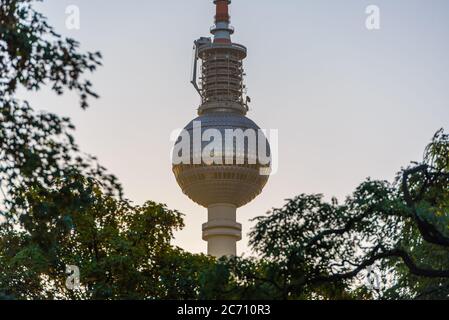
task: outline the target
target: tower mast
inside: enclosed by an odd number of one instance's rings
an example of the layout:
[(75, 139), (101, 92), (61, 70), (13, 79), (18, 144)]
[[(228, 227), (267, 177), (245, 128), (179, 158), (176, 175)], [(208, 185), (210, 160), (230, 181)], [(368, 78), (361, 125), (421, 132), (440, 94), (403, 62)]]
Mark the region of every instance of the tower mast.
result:
[(229, 4), (231, 4), (231, 0), (215, 0), (214, 2), (216, 6), (215, 25), (211, 28), (211, 32), (214, 36), (214, 43), (222, 43), (227, 44), (231, 43), (231, 36), (234, 32), (234, 29), (230, 25)]
[[(248, 110), (247, 104), (244, 95), (245, 91), (243, 61), (247, 55), (247, 48), (239, 44), (233, 43), (231, 39), (234, 29), (230, 24), (229, 5), (232, 0), (213, 0), (216, 6), (215, 25), (211, 27), (211, 32), (214, 36), (213, 40), (209, 38), (202, 37), (195, 41), (194, 79), (191, 80), (201, 97), (202, 101), (199, 111), (199, 115), (203, 114), (209, 111), (226, 111), (237, 112), (245, 115)], [(197, 72), (197, 66), (200, 60), (200, 82), (198, 85)]]

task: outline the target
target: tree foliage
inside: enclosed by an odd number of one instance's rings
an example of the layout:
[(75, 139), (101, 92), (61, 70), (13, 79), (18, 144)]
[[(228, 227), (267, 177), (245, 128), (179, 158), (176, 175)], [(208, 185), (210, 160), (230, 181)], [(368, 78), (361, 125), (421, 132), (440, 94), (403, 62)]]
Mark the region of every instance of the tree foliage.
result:
[(14, 95), (19, 85), (23, 85), (26, 89), (36, 91), (48, 85), (58, 94), (62, 94), (66, 90), (76, 91), (80, 97), (82, 108), (88, 108), (88, 97), (98, 97), (92, 90), (92, 84), (82, 76), (88, 71), (94, 71), (100, 64), (101, 54), (97, 52), (79, 52), (79, 44), (76, 40), (68, 38), (63, 39), (47, 22), (46, 18), (40, 13), (33, 9), (33, 4), (39, 0), (2, 0), (0, 7), (0, 68), (2, 75), (0, 82), (0, 90), (2, 94), (8, 96)]
[[(287, 201), (285, 206), (255, 219), (256, 225), (250, 235), (252, 248), (262, 258), (258, 260), (237, 258), (226, 263), (229, 282), (221, 288), (221, 293), (237, 287), (242, 297), (251, 290), (257, 288), (257, 297), (264, 295), (281, 299), (416, 299), (449, 298), (449, 135), (440, 130), (426, 150), (424, 160), (420, 163), (414, 163), (400, 172), (395, 182), (366, 180), (341, 204), (335, 199), (327, 203), (321, 195), (301, 195)], [(371, 283), (367, 279), (367, 274), (373, 272), (377, 279)]]
[[(57, 95), (71, 90), (79, 94), (81, 108), (87, 109), (90, 99), (98, 97), (85, 75), (101, 66), (101, 54), (81, 51), (77, 41), (61, 37), (33, 7), (36, 0), (1, 0), (0, 6), (0, 213), (0, 298), (13, 299), (377, 299), (432, 299), (449, 298), (449, 135), (440, 130), (426, 149), (423, 161), (402, 169), (394, 182), (367, 180), (340, 204), (336, 199), (325, 201), (323, 195), (301, 195), (289, 200), (284, 206), (255, 219), (256, 224), (250, 234), (250, 244), (257, 256), (249, 258), (241, 257), (216, 260), (206, 256), (190, 254), (171, 245), (175, 231), (183, 227), (182, 215), (177, 211), (151, 201), (139, 206), (126, 199), (118, 180), (97, 162), (95, 157), (83, 154), (75, 142), (71, 120), (51, 113), (38, 112), (27, 102), (16, 98), (19, 87), (35, 92), (48, 85)], [(79, 267), (81, 286), (74, 291), (67, 286), (66, 266)], [(366, 274), (376, 277), (374, 284), (366, 281)]]
[[(34, 0), (1, 0), (0, 8), (0, 185), (2, 202), (0, 208), (0, 297), (12, 299), (132, 299), (195, 298), (198, 293), (199, 270), (210, 262), (209, 258), (189, 254), (170, 245), (174, 232), (183, 226), (181, 213), (150, 201), (141, 206), (134, 205), (123, 197), (122, 189), (116, 178), (99, 165), (95, 157), (81, 153), (73, 137), (74, 128), (69, 119), (54, 114), (35, 111), (28, 102), (19, 100), (16, 92), (21, 87), (35, 92), (48, 85), (57, 95), (69, 90), (79, 93), (81, 109), (87, 108), (89, 97), (97, 97), (90, 82), (85, 79), (86, 72), (94, 71), (101, 63), (101, 53), (81, 52), (77, 41), (70, 39), (63, 39), (48, 23), (44, 16), (33, 9)], [(77, 290), (68, 290), (66, 268), (70, 265), (78, 266), (81, 273), (81, 287)]]

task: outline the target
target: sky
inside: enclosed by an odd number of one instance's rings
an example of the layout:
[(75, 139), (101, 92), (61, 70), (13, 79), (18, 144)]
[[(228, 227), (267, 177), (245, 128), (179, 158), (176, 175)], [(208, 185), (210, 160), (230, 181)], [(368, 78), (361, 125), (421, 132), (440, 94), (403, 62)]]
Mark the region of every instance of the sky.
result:
[[(232, 25), (237, 29), (233, 41), (248, 46), (248, 57), (245, 61), (246, 83), (252, 102), (249, 117), (263, 129), (279, 129), (279, 170), (269, 181), (262, 194), (248, 205), (238, 210), (238, 221), (243, 224), (243, 239), (238, 245), (238, 253), (251, 254), (247, 234), (253, 225), (252, 218), (263, 215), (272, 208), (284, 206), (285, 200), (303, 193), (318, 193), (343, 200), (366, 178), (393, 180), (397, 172), (411, 161), (421, 161), (424, 148), (438, 128), (449, 128), (449, 0), (415, 0), (234, 0), (231, 6)], [(83, 151), (98, 156), (100, 162), (121, 180), (127, 197), (138, 205), (150, 200), (162, 203), (185, 214), (185, 229), (175, 234), (174, 244), (195, 253), (206, 251), (206, 243), (201, 240), (201, 225), (207, 220), (207, 210), (193, 203), (181, 192), (171, 171), (170, 153), (172, 145), (169, 138), (173, 130), (182, 128), (195, 116), (200, 100), (190, 81), (193, 40), (206, 35), (213, 23), (214, 9), (212, 0), (69, 0), (46, 0), (38, 6), (58, 32), (81, 41), (83, 50), (102, 51), (105, 65), (90, 77), (101, 98), (93, 101), (87, 111), (80, 110), (76, 95), (56, 96), (48, 90), (31, 94), (22, 92), (22, 97), (30, 100), (35, 108), (71, 117), (77, 128), (75, 136)], [(369, 30), (366, 26), (368, 5), (376, 5), (380, 11), (380, 30)], [(71, 5), (78, 6), (80, 15), (80, 30), (68, 30), (66, 8)]]

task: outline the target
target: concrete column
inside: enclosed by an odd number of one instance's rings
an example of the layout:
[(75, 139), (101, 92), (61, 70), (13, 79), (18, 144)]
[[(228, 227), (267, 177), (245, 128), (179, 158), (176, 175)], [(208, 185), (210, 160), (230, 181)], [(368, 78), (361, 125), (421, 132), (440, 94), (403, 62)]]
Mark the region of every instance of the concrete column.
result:
[(208, 241), (208, 254), (217, 258), (220, 258), (224, 256), (236, 256), (237, 252), (236, 245), (237, 241), (241, 240), (242, 236), (241, 234), (242, 228), (241, 224), (236, 222), (236, 213), (237, 207), (229, 204), (215, 204), (208, 207), (208, 222), (203, 225), (203, 240)]

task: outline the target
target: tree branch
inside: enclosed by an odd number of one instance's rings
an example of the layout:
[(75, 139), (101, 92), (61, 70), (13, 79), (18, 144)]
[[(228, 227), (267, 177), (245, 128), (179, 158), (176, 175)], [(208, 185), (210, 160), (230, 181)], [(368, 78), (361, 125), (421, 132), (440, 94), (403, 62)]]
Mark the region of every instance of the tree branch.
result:
[(433, 278), (449, 278), (449, 270), (438, 270), (422, 268), (415, 263), (413, 259), (405, 250), (401, 249), (395, 249), (379, 253), (374, 253), (381, 247), (377, 246), (373, 251), (370, 258), (359, 264), (357, 268), (351, 271), (344, 273), (327, 276), (319, 276), (308, 280), (306, 283), (310, 284), (314, 284), (326, 282), (332, 282), (340, 280), (346, 280), (351, 279), (358, 275), (362, 271), (376, 262), (383, 259), (390, 258), (401, 258), (403, 262), (409, 270), (411, 274), (422, 277)]
[(422, 218), (417, 213), (415, 201), (411, 195), (409, 187), (409, 177), (414, 174), (421, 172), (427, 174), (428, 169), (429, 169), (428, 165), (422, 165), (403, 171), (402, 185), (402, 189), (404, 194), (404, 198), (407, 205), (412, 211), (413, 217), (424, 240), (430, 243), (446, 247), (449, 247), (449, 238), (444, 235), (436, 226)]

